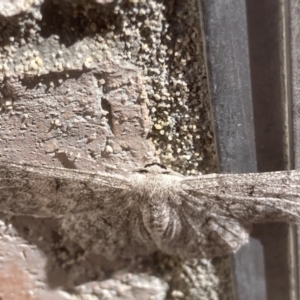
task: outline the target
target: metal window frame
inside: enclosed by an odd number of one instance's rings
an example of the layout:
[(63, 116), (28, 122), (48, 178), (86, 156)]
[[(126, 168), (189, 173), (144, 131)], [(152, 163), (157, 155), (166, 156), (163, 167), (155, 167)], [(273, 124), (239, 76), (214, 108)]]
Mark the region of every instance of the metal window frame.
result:
[[(283, 170), (294, 167), (294, 148), (297, 157), (299, 150), (293, 146), (292, 113), (292, 96), (300, 77), (293, 88), (290, 80), (294, 64), (290, 58), (294, 55), (290, 50), (293, 33), (289, 26), (291, 20), (295, 20), (294, 25), (295, 32), (300, 22), (300, 16), (295, 22), (296, 12), (289, 9), (298, 7), (297, 0), (292, 7), (289, 1), (271, 0), (198, 0), (205, 43), (205, 49), (210, 88), (215, 134), (219, 164), (219, 171), (223, 173), (234, 173)], [(297, 300), (299, 295), (298, 278), (297, 230), (286, 224), (273, 223), (255, 226), (249, 243), (232, 256), (232, 274), (235, 290), (235, 299), (240, 300), (283, 300)], [(297, 119), (294, 113), (294, 127)], [(298, 162), (296, 158), (296, 167), (300, 167)]]

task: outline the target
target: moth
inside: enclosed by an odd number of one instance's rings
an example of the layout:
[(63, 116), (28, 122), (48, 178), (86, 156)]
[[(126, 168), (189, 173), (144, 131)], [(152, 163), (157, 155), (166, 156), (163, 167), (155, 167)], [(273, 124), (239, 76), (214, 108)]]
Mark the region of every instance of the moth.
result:
[(184, 259), (220, 256), (236, 251), (248, 241), (249, 232), (253, 223), (276, 222), (300, 223), (300, 173), (295, 171), (286, 171), (266, 173), (234, 174), (216, 174), (185, 177), (157, 163), (151, 164), (123, 175), (112, 175), (105, 173), (95, 173), (75, 170), (17, 164), (1, 161), (0, 166), (0, 212), (17, 215), (28, 215), (40, 218), (50, 217), (59, 219), (62, 231), (72, 240), (88, 251), (97, 252), (109, 258), (118, 256), (127, 257), (150, 254), (158, 250), (170, 255), (175, 255)]

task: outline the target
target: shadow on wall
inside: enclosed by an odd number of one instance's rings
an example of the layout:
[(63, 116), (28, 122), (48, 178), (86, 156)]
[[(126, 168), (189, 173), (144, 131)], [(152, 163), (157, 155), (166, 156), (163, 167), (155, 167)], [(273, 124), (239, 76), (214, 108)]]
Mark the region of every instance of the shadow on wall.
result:
[[(13, 217), (9, 218), (9, 223), (16, 229), (18, 236), (35, 246), (45, 255), (46, 259), (46, 266), (44, 271), (46, 275), (46, 282), (51, 289), (62, 287), (71, 291), (75, 286), (92, 281), (109, 279), (116, 271), (136, 273), (146, 272), (151, 275), (157, 275), (162, 276), (162, 270), (158, 267), (157, 262), (170, 258), (165, 255), (156, 253), (153, 255), (143, 257), (139, 256), (132, 259), (118, 258), (110, 260), (99, 253), (88, 252), (72, 241), (62, 233), (61, 222), (59, 219), (47, 218), (38, 218), (23, 216)], [(9, 217), (2, 214), (1, 221), (7, 221)], [(22, 251), (21, 245), (19, 250)]]

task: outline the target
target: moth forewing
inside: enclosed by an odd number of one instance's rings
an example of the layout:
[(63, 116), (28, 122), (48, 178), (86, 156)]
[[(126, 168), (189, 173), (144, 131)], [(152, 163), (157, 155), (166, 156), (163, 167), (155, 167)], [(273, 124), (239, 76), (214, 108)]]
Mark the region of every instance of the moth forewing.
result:
[(95, 173), (68, 169), (37, 166), (30, 166), (4, 162), (0, 162), (0, 210), (9, 213), (42, 217), (50, 216), (55, 217), (85, 211), (90, 211), (99, 206), (108, 198), (112, 198), (117, 191), (122, 190), (130, 189), (130, 185), (127, 179), (119, 175), (116, 176), (103, 173)]
[[(183, 180), (184, 183), (188, 185), (194, 195), (207, 198), (218, 205), (223, 213), (244, 223), (271, 222), (300, 222), (300, 179), (299, 172), (295, 171), (280, 171), (278, 172), (255, 173), (241, 174), (221, 174), (207, 175), (200, 177)], [(199, 191), (193, 190), (193, 187)]]

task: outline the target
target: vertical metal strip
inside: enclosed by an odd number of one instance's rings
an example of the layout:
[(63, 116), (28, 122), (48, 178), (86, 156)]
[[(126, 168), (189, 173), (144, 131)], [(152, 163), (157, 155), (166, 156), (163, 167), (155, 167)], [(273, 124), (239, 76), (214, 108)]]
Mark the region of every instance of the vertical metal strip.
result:
[(244, 0), (201, 0), (202, 18), (202, 22), (206, 39), (206, 50), (212, 107), (214, 115), (214, 127), (216, 134), (219, 165), (221, 172), (233, 172), (237, 173), (246, 172), (256, 172), (256, 154), (254, 136), (253, 115), (249, 61), (248, 44), (245, 4)]
[[(298, 15), (294, 15), (290, 5), (295, 1), (288, 1), (282, 0), (282, 18), (283, 20), (282, 25), (283, 49), (284, 47), (282, 58), (283, 64), (284, 81), (286, 105), (285, 110), (288, 130), (286, 138), (287, 149), (287, 153), (288, 162), (287, 160), (288, 169), (300, 168), (295, 166), (296, 149), (294, 143), (294, 133), (298, 131), (294, 129), (293, 120), (296, 118), (293, 115), (293, 86), (294, 88), (292, 72), (292, 50), (295, 46), (292, 41), (291, 37), (295, 35), (295, 29), (293, 26), (298, 23), (297, 29), (299, 26), (299, 19)], [(299, 260), (300, 256), (298, 251), (299, 247), (299, 226), (294, 225), (289, 227), (289, 240), (290, 242), (289, 247), (290, 251), (289, 255), (290, 257), (289, 261), (290, 275), (290, 297), (292, 300), (296, 300), (300, 298), (299, 283)]]
[[(288, 148), (287, 139), (290, 130), (288, 124), (287, 109), (287, 90), (285, 84), (287, 76), (284, 59), (286, 53), (284, 43), (283, 29), (284, 27), (284, 16), (282, 12), (282, 5), (281, 0), (246, 0), (248, 27), (248, 34), (252, 89), (257, 156), (257, 161), (258, 171), (274, 171), (287, 169), (289, 166)], [(268, 299), (276, 300), (287, 299), (291, 299), (291, 266), (289, 262), (291, 257), (290, 228), (287, 224), (282, 224), (274, 223), (256, 226), (254, 234), (263, 246), (264, 252), (265, 277)]]
[[(253, 116), (251, 84), (248, 44), (246, 5), (244, 0), (201, 0), (202, 21), (206, 42), (207, 65), (208, 69), (215, 134), (219, 163), (220, 172), (229, 173), (256, 172), (256, 151)], [(266, 290), (263, 249), (259, 242), (253, 241), (232, 257), (233, 276), (236, 299), (252, 299), (267, 300)]]
[[(272, 0), (199, 0), (201, 5), (202, 23), (206, 40), (206, 51), (211, 93), (212, 108), (214, 115), (216, 143), (218, 148), (218, 155), (220, 163), (220, 172), (229, 172), (236, 173), (257, 171), (266, 171), (281, 170), (287, 168), (287, 146), (286, 139), (288, 128), (285, 110), (286, 91), (284, 83), (285, 69), (282, 64), (283, 51), (281, 2)], [(233, 275), (236, 289), (236, 299), (250, 300), (283, 299), (291, 299), (291, 282), (289, 261), (290, 257), (289, 228), (286, 224), (268, 224), (255, 226), (250, 243), (237, 252), (232, 258)]]
[[(291, 163), (292, 167), (296, 169), (300, 169), (300, 34), (299, 30), (300, 26), (300, 0), (294, 0), (286, 1), (282, 0), (285, 11), (285, 28), (286, 52), (287, 54), (285, 59), (287, 72), (288, 75), (286, 84), (288, 93), (287, 93), (291, 110), (290, 114), (292, 117), (290, 118), (293, 135), (290, 139), (291, 141), (291, 157), (293, 157), (293, 161)], [(291, 292), (293, 299), (300, 299), (300, 269), (299, 265), (300, 259), (300, 226), (294, 226), (291, 231), (291, 236), (293, 237), (291, 247), (291, 268), (293, 272), (292, 282), (293, 284)]]

